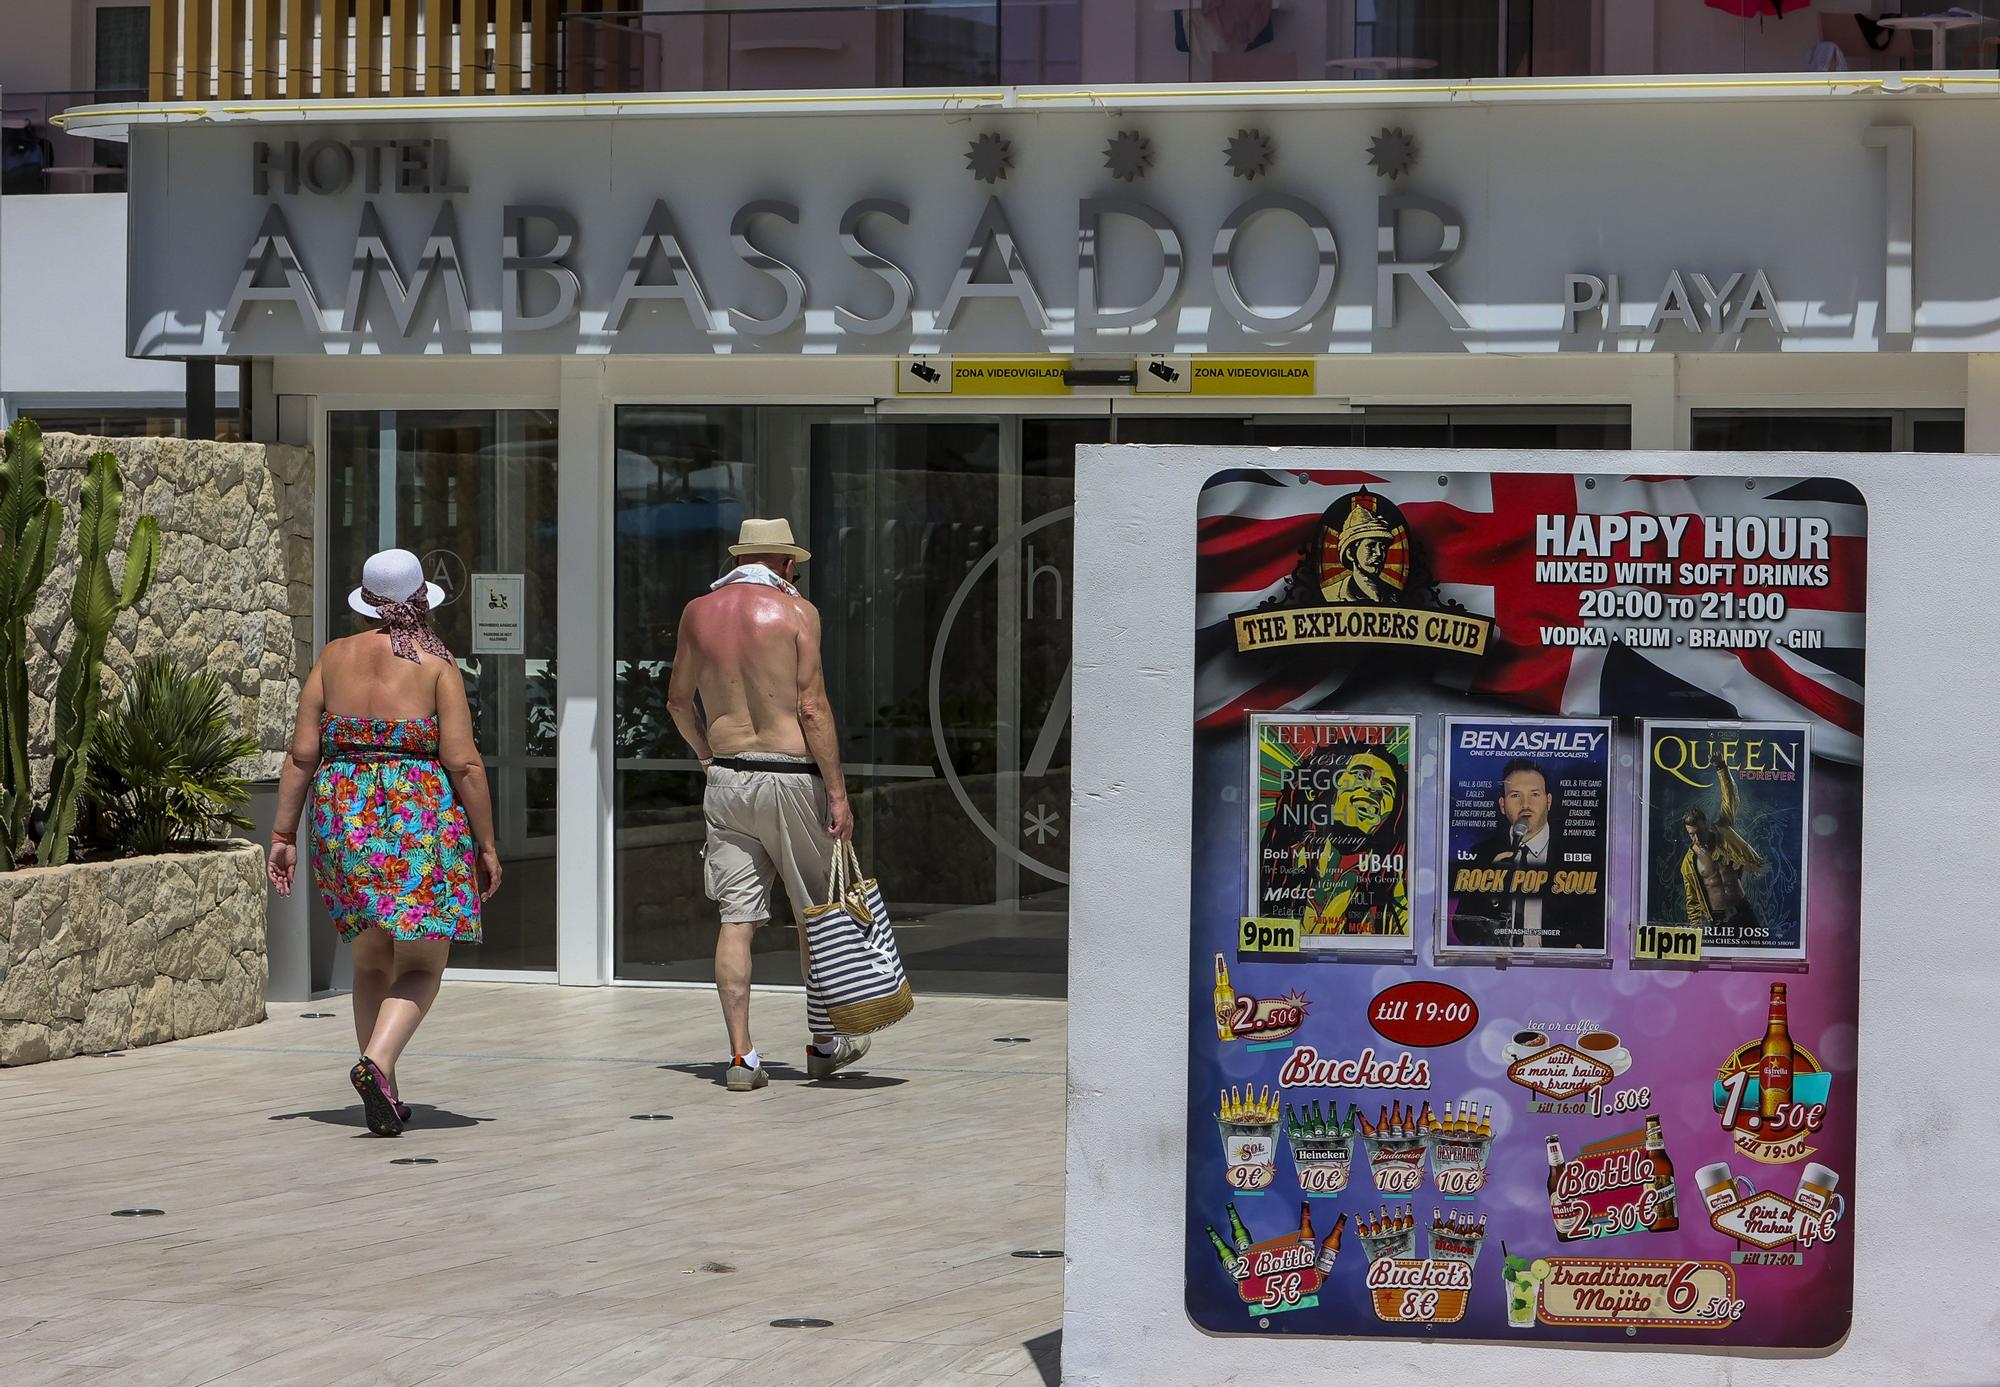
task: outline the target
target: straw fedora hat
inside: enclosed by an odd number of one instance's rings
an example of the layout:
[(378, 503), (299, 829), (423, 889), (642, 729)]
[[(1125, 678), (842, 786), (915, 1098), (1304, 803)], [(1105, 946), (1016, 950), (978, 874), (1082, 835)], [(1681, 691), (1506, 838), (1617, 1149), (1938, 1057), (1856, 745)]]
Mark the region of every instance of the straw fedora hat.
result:
[(796, 543), (788, 520), (783, 518), (773, 519), (751, 519), (741, 522), (738, 542), (730, 546), (728, 551), (731, 556), (750, 554), (777, 554), (789, 556), (800, 562), (810, 559), (810, 552)]
[(446, 594), (440, 586), (423, 578), (421, 562), (416, 554), (404, 549), (389, 549), (374, 554), (363, 564), (362, 586), (352, 589), (347, 601), (353, 610), (371, 619), (380, 619), (380, 611), (363, 597), (364, 590), (393, 602), (406, 601), (421, 587), (426, 590), (429, 608), (434, 612), (444, 604)]

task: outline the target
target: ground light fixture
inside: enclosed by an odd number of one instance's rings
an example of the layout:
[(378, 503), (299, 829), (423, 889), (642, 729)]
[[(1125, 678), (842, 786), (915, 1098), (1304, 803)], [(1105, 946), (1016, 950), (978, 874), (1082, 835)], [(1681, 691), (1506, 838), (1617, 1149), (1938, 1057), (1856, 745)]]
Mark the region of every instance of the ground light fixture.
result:
[(162, 1216), (165, 1211), (157, 1208), (127, 1208), (112, 1211), (112, 1217), (135, 1217)]
[(1051, 1259), (1058, 1258), (1064, 1255), (1062, 1249), (1028, 1249), (1013, 1251), (1010, 1255), (1015, 1258), (1022, 1259)]
[(770, 1322), (771, 1327), (786, 1328), (819, 1328), (832, 1327), (833, 1322), (827, 1319), (803, 1317), (789, 1317), (774, 1320)]
[(640, 1121), (662, 1121), (673, 1120), (672, 1115), (660, 1113), (636, 1113), (630, 1115), (629, 1120)]
[(434, 1165), (440, 1163), (437, 1157), (402, 1157), (392, 1159), (389, 1163), (397, 1165)]

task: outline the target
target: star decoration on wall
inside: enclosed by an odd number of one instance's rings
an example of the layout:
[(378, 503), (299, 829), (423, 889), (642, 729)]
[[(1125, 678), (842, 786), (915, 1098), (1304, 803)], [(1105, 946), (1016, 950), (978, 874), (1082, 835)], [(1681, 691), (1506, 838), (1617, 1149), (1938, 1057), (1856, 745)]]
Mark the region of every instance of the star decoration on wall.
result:
[(999, 134), (987, 133), (979, 136), (968, 145), (966, 155), (967, 166), (973, 178), (991, 185), (1007, 178), (1013, 164), (1012, 142)]
[(1369, 148), (1369, 162), (1379, 176), (1384, 176), (1393, 180), (1412, 171), (1418, 156), (1418, 149), (1413, 137), (1400, 128), (1384, 128), (1371, 140)]
[(1152, 142), (1136, 130), (1125, 130), (1117, 133), (1104, 147), (1104, 165), (1116, 179), (1129, 182), (1145, 177), (1153, 162)]
[(1240, 129), (1225, 147), (1226, 162), (1233, 176), (1249, 180), (1269, 171), (1275, 157), (1275, 147), (1273, 141), (1259, 129)]

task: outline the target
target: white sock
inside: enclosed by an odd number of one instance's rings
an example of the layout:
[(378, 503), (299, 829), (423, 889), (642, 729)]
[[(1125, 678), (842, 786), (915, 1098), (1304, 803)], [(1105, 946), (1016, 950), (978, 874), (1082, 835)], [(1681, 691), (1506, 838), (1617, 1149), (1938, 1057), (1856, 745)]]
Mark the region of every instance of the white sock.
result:
[(824, 1056), (832, 1056), (838, 1052), (840, 1042), (837, 1034), (823, 1041), (815, 1037), (811, 1042), (811, 1047)]
[(753, 1070), (757, 1069), (760, 1063), (757, 1050), (753, 1047), (741, 1057), (741, 1061), (744, 1066)]

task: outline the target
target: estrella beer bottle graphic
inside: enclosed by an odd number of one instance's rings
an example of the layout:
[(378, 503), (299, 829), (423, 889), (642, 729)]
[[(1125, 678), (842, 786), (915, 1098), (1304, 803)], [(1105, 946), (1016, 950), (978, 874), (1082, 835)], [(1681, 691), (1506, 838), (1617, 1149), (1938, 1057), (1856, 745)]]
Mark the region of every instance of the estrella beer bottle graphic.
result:
[(1794, 1049), (1788, 1030), (1786, 983), (1772, 983), (1770, 991), (1769, 1018), (1758, 1069), (1760, 1089), (1759, 1112), (1764, 1119), (1770, 1120), (1791, 1103), (1794, 1063)]
[(1215, 955), (1215, 984), (1213, 994), (1217, 1031), (1220, 1042), (1234, 1040), (1233, 1018), (1236, 1007), (1236, 995), (1230, 982), (1224, 954), (1218, 951)]

